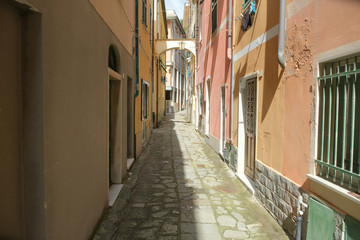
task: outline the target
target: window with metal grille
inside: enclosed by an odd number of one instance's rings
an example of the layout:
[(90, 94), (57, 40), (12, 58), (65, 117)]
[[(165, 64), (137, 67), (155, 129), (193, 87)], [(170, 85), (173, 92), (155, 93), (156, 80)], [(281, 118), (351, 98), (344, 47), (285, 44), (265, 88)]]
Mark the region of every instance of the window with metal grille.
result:
[(360, 55), (352, 57), (320, 64), (320, 76), (318, 80), (319, 105), (318, 106), (318, 147), (316, 163), (317, 170), (317, 174), (344, 187), (353, 191), (360, 191), (360, 149), (360, 59)]
[(147, 0), (142, 0), (142, 21), (147, 28)]
[(216, 31), (217, 27), (217, 0), (212, 0), (211, 8), (212, 18), (212, 33), (214, 33)]

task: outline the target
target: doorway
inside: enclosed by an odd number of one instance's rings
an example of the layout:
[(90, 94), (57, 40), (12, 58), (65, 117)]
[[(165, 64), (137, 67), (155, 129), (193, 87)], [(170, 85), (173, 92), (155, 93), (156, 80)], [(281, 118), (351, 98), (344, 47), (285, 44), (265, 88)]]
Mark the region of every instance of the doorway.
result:
[(116, 159), (119, 154), (119, 142), (118, 144), (119, 139), (117, 136), (118, 130), (121, 130), (120, 124), (118, 124), (119, 107), (120, 91), (120, 81), (110, 80), (109, 85), (109, 187), (115, 182), (115, 178), (114, 173), (115, 170), (114, 166), (116, 163)]
[(254, 179), (255, 163), (256, 139), (256, 92), (257, 88), (256, 83), (256, 78), (246, 80), (246, 115), (245, 148), (245, 174), (252, 179)]
[(24, 221), (23, 194), (22, 171), (24, 162), (23, 159), (23, 123), (24, 125), (23, 97), (22, 93), (24, 84), (22, 75), (23, 49), (22, 39), (24, 38), (22, 30), (24, 26), (21, 12), (12, 5), (6, 1), (0, 1), (0, 28), (2, 32), (0, 36), (0, 70), (1, 74), (0, 81), (0, 147), (0, 157), (1, 161), (0, 168), (0, 191), (2, 192), (0, 200), (0, 215), (5, 217), (1, 220), (7, 220), (0, 223), (0, 231), (3, 237), (6, 236), (12, 239), (21, 239), (23, 236)]
[(226, 114), (225, 103), (225, 92), (226, 86), (224, 85), (222, 86), (221, 87), (221, 104), (220, 127), (220, 154), (223, 155), (224, 155), (225, 137), (225, 118)]
[(134, 130), (134, 124), (133, 126), (134, 120), (134, 113), (133, 115), (134, 109), (134, 91), (133, 82), (132, 78), (128, 77), (127, 80), (127, 158), (134, 158), (134, 136), (133, 132)]
[(210, 132), (210, 96), (211, 92), (210, 87), (210, 77), (206, 82), (206, 123), (205, 134), (209, 136)]

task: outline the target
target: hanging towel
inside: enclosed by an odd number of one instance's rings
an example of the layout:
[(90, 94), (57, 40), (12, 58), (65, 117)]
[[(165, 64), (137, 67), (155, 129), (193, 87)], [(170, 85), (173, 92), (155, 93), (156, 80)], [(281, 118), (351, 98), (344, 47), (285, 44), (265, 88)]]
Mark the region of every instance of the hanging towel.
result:
[(248, 10), (247, 10), (243, 17), (241, 26), (241, 30), (244, 32), (247, 31), (248, 27), (252, 25), (250, 15), (249, 13), (251, 12)]

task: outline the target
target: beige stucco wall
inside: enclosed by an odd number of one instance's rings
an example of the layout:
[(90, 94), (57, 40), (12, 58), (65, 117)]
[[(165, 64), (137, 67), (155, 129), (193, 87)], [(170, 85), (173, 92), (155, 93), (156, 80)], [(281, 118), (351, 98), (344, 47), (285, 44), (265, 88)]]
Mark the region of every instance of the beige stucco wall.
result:
[(131, 56), (134, 52), (135, 43), (134, 39), (135, 27), (135, 1), (121, 0), (116, 1), (106, 0), (89, 0), (98, 12), (102, 19), (104, 20), (111, 30), (120, 41)]
[[(27, 116), (28, 110), (38, 106), (41, 110), (32, 119), (35, 126), (39, 128), (42, 134), (32, 133), (36, 138), (31, 139), (32, 143), (43, 144), (42, 154), (44, 159), (38, 158), (32, 166), (25, 167), (23, 177), (27, 178), (27, 172), (35, 171), (38, 175), (25, 182), (24, 192), (28, 192), (23, 199), (17, 195), (12, 195), (14, 209), (22, 200), (25, 207), (25, 215), (21, 222), (21, 213), (16, 216), (16, 229), (23, 220), (26, 230), (25, 239), (88, 239), (108, 204), (108, 174), (109, 170), (108, 149), (108, 123), (109, 93), (108, 54), (109, 46), (113, 44), (118, 49), (120, 57), (120, 72), (135, 79), (135, 61), (129, 54), (129, 44), (121, 43), (114, 33), (104, 21), (88, 0), (72, 1), (55, 1), (34, 0), (28, 1), (40, 11), (39, 20), (36, 25), (41, 31), (27, 31), (29, 35), (36, 40), (37, 48), (30, 49), (34, 54), (25, 56), (31, 61), (43, 63), (35, 65), (42, 71), (36, 81), (41, 78), (41, 85), (30, 85), (25, 78), (26, 92), (23, 110)], [(125, 81), (121, 91), (122, 102), (126, 103), (127, 90)], [(123, 132), (126, 132), (126, 108), (121, 115)], [(44, 212), (43, 219), (31, 217), (30, 212), (34, 212), (39, 215)], [(26, 159), (34, 156), (31, 150), (24, 149)], [(122, 149), (126, 149), (126, 135), (123, 134)], [(32, 230), (35, 226), (41, 224), (40, 231)], [(38, 103), (39, 94), (44, 101)], [(126, 162), (126, 152), (123, 150), (123, 156)], [(24, 130), (31, 132), (27, 126)], [(1, 223), (5, 216), (1, 215)], [(30, 21), (24, 23), (26, 27)], [(44, 182), (43, 186), (37, 182)]]

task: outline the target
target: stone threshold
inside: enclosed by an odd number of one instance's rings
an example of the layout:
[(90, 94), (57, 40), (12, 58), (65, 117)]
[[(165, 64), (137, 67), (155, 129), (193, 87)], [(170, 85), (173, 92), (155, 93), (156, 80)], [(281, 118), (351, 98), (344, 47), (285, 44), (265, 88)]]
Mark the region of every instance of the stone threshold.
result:
[(127, 170), (131, 170), (129, 169), (131, 168), (133, 164), (135, 159), (133, 158), (127, 158)]
[(236, 177), (241, 181), (249, 192), (253, 195), (255, 194), (255, 182), (248, 178), (244, 173), (240, 174), (241, 173), (235, 173)]
[(120, 193), (121, 189), (123, 188), (123, 184), (112, 184), (109, 190), (109, 207), (113, 207), (114, 204), (117, 198)]

